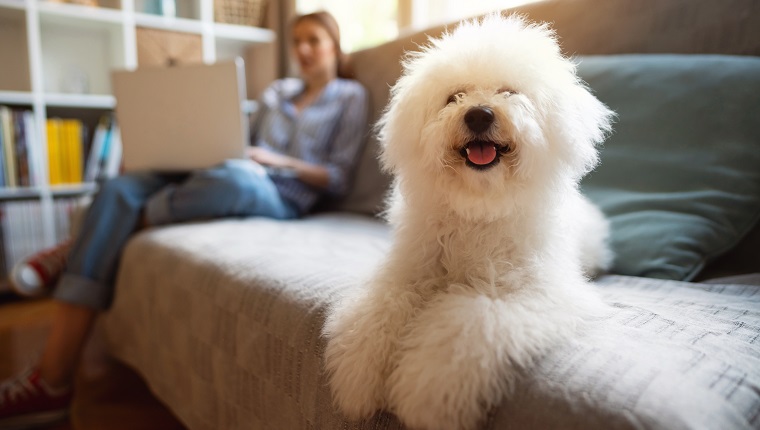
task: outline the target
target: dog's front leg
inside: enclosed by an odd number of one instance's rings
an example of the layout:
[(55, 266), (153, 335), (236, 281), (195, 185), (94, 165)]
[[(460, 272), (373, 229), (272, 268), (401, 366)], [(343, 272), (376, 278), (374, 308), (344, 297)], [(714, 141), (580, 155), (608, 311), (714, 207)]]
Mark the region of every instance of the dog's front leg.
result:
[(370, 417), (375, 411), (387, 407), (385, 382), (393, 365), (390, 360), (396, 348), (400, 334), (422, 300), (411, 285), (393, 276), (393, 270), (389, 269), (380, 272), (366, 288), (351, 294), (331, 309), (325, 325), (324, 333), (328, 339), (325, 355), (325, 363), (334, 400), (347, 417), (354, 419)]
[(482, 421), (485, 411), (499, 403), (515, 382), (520, 368), (528, 365), (557, 339), (568, 335), (581, 316), (563, 310), (560, 304), (535, 291), (528, 294), (516, 293), (507, 298), (494, 298), (475, 292), (441, 292), (410, 324), (409, 329), (399, 344), (397, 367), (393, 371), (389, 380), (389, 408), (408, 426), (415, 429), (456, 430), (473, 429)]

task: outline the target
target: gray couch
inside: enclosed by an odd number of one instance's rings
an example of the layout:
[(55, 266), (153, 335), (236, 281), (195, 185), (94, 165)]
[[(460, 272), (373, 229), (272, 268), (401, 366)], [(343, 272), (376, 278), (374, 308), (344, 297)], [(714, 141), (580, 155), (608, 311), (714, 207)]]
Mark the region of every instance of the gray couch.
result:
[[(347, 289), (359, 287), (389, 247), (389, 228), (374, 215), (380, 208), (389, 180), (377, 169), (375, 140), (369, 139), (351, 194), (343, 201), (326, 203), (322, 212), (298, 221), (281, 222), (258, 218), (225, 220), (171, 226), (140, 233), (128, 245), (121, 261), (114, 304), (102, 323), (112, 354), (142, 374), (152, 391), (190, 429), (404, 429), (394, 416), (382, 412), (364, 422), (346, 422), (332, 405), (321, 362), (325, 341), (320, 334), (327, 306)], [(538, 360), (499, 408), (489, 411), (483, 429), (760, 429), (760, 273), (760, 236), (757, 225), (738, 245), (721, 253), (690, 282), (608, 274), (594, 282), (613, 312), (581, 337), (567, 341)], [(553, 22), (568, 55), (660, 52), (760, 55), (760, 6), (753, 0), (698, 1), (694, 0), (561, 0), (535, 4), (519, 9), (533, 19)], [(375, 116), (387, 101), (388, 87), (398, 76), (400, 54), (426, 39), (422, 33), (357, 53), (354, 57), (357, 75), (370, 91)]]

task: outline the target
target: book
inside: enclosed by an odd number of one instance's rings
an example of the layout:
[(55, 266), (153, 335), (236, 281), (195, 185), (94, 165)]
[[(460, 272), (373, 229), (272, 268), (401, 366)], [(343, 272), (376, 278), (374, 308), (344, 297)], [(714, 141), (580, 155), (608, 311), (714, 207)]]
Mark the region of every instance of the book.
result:
[(31, 185), (30, 180), (29, 161), (27, 139), (27, 132), (26, 125), (24, 121), (24, 111), (15, 110), (11, 112), (13, 123), (15, 148), (17, 184), (18, 186), (27, 187)]
[(49, 185), (57, 185), (63, 183), (63, 176), (61, 170), (61, 166), (63, 163), (61, 161), (61, 119), (55, 118), (47, 119), (47, 138), (48, 160), (48, 169)]
[(81, 183), (83, 170), (82, 166), (83, 150), (83, 125), (81, 121), (74, 119), (64, 120), (64, 129), (66, 134), (65, 153), (64, 157), (66, 165), (66, 182), (72, 184)]
[(103, 178), (110, 178), (118, 176), (121, 170), (122, 146), (118, 124), (114, 121), (112, 125), (112, 129), (110, 142), (109, 151), (105, 160), (105, 166)]
[(59, 133), (59, 152), (58, 163), (60, 172), (61, 184), (66, 184), (70, 183), (71, 174), (69, 171), (70, 166), (69, 157), (69, 139), (70, 141), (69, 122), (65, 119), (61, 119)]
[(11, 109), (6, 106), (0, 106), (0, 122), (2, 123), (3, 139), (3, 147), (5, 162), (5, 180), (6, 186), (11, 187), (17, 186), (16, 162), (15, 149), (15, 141)]
[(105, 151), (107, 151), (112, 129), (112, 120), (111, 115), (103, 115), (100, 119), (94, 133), (87, 160), (85, 169), (84, 181), (91, 182), (98, 180), (101, 164), (101, 160), (105, 158)]
[(104, 142), (103, 148), (100, 154), (100, 157), (98, 163), (99, 165), (97, 179), (100, 180), (104, 178), (107, 178), (107, 174), (106, 170), (108, 162), (108, 157), (111, 152), (111, 148), (113, 140), (114, 130), (115, 126), (115, 122), (112, 118), (111, 126)]
[[(0, 205), (0, 279), (6, 279), (10, 271), (7, 266), (7, 259), (5, 245), (5, 239), (6, 241), (3, 225), (3, 220), (5, 216), (4, 209), (2, 205)], [(2, 290), (2, 286), (0, 286), (0, 293)]]
[(11, 270), (13, 266), (24, 258), (41, 250), (45, 247), (44, 239), (40, 227), (42, 223), (42, 204), (38, 201), (9, 201), (0, 204), (0, 226), (3, 238), (2, 244), (7, 271)]
[(23, 121), (26, 132), (26, 142), (28, 157), (28, 165), (30, 182), (29, 183), (30, 186), (37, 186), (41, 184), (42, 180), (40, 177), (40, 169), (41, 155), (39, 145), (40, 140), (36, 123), (33, 111), (27, 110), (23, 111)]
[(6, 169), (5, 164), (4, 148), (3, 125), (1, 120), (0, 122), (0, 187), (4, 187), (6, 184), (5, 174)]

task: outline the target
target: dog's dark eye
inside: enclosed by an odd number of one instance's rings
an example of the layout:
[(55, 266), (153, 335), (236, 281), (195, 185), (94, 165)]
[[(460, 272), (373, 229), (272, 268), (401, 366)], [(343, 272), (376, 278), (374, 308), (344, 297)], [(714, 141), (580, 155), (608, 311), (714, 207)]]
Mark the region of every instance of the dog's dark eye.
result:
[(460, 92), (462, 91), (455, 93), (450, 95), (447, 100), (447, 104), (456, 103), (459, 99), (465, 95), (464, 92)]

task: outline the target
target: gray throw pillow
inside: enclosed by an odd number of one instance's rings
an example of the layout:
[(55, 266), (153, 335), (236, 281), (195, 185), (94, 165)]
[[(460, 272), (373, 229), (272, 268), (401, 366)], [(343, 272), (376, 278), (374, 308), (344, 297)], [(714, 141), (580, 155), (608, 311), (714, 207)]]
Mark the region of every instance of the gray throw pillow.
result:
[(692, 279), (709, 261), (731, 249), (760, 220), (760, 58), (712, 55), (616, 55), (579, 57), (578, 71), (596, 96), (618, 114), (613, 133), (603, 144), (600, 166), (585, 178), (582, 184), (583, 192), (599, 205), (611, 221), (611, 244), (616, 255), (612, 272), (628, 275), (683, 280)]

